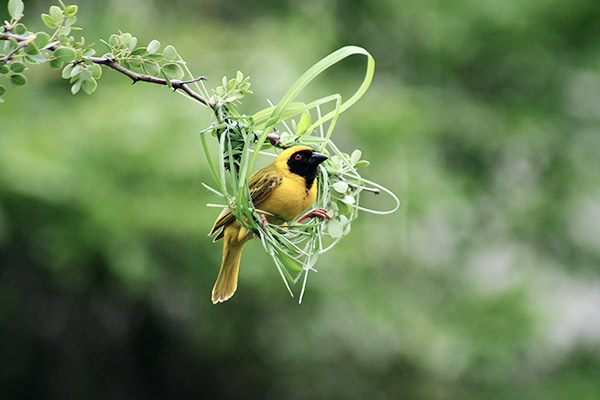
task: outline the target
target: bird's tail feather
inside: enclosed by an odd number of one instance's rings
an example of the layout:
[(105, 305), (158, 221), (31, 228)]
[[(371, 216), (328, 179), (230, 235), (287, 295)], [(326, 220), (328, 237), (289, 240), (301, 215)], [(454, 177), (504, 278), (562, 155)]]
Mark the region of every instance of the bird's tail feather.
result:
[(226, 301), (233, 296), (237, 288), (238, 276), (241, 256), (244, 245), (243, 243), (236, 245), (224, 246), (223, 260), (217, 280), (212, 291), (212, 300), (213, 304)]

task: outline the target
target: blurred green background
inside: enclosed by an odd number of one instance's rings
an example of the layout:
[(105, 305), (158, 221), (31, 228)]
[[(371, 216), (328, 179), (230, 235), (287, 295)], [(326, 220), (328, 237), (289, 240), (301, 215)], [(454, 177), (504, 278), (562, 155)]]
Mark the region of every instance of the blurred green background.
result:
[[(64, 399), (203, 398), (228, 399), (599, 399), (600, 395), (600, 4), (597, 0), (549, 1), (496, 0), (204, 1), (79, 0), (79, 23), (88, 42), (97, 42), (120, 30), (133, 33), (143, 45), (154, 39), (175, 46), (196, 75), (207, 75), (209, 88), (239, 70), (252, 77), (254, 95), (246, 98), (241, 111), (251, 113), (278, 99), (304, 70), (333, 50), (348, 44), (364, 46), (377, 61), (376, 79), (365, 97), (340, 118), (333, 140), (347, 153), (358, 147), (372, 164), (362, 174), (391, 188), (402, 200), (402, 209), (390, 216), (361, 215), (349, 236), (318, 262), (319, 273), (311, 274), (302, 306), (289, 296), (272, 261), (257, 242), (248, 244), (243, 257), (238, 293), (224, 305), (212, 306), (209, 295), (220, 265), (221, 247), (205, 236), (219, 211), (204, 204), (219, 201), (200, 184), (211, 183), (198, 134), (210, 122), (208, 111), (158, 85), (130, 84), (128, 78), (106, 69), (96, 94), (72, 96), (60, 73), (45, 66), (30, 68), (28, 86), (10, 89), (0, 110), (0, 397)], [(351, 94), (361, 80), (365, 61), (358, 57), (342, 63), (304, 93), (305, 101), (329, 93)], [(32, 29), (43, 29), (39, 17), (53, 2), (26, 0), (26, 24)], [(368, 206), (386, 208), (387, 199), (365, 195)], [(0, 18), (8, 17), (3, 1)]]

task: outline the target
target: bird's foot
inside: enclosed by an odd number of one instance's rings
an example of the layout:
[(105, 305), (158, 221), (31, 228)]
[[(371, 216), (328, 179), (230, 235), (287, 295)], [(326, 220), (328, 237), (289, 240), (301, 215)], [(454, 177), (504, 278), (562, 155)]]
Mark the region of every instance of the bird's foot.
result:
[(328, 216), (327, 210), (322, 208), (317, 208), (311, 210), (306, 213), (295, 222), (299, 223), (302, 222), (304, 219), (309, 218), (313, 218), (317, 217), (322, 219), (326, 219), (328, 220), (332, 218), (329, 214)]
[(265, 215), (263, 214), (259, 214), (261, 220), (263, 224), (263, 228), (266, 228), (269, 224), (269, 223)]
[[(267, 220), (265, 215), (263, 214), (259, 214), (259, 216), (262, 222), (263, 228), (266, 228), (269, 224), (268, 220)], [(246, 238), (250, 233), (250, 231), (248, 231), (245, 236), (244, 238)], [(257, 238), (258, 237), (257, 234), (253, 234), (253, 238)]]

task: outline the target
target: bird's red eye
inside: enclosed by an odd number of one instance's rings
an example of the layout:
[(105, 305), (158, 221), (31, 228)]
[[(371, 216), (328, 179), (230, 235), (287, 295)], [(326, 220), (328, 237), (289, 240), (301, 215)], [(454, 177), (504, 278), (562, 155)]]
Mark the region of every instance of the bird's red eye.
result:
[(295, 160), (299, 161), (304, 157), (300, 154), (296, 154), (294, 158), (295, 158)]

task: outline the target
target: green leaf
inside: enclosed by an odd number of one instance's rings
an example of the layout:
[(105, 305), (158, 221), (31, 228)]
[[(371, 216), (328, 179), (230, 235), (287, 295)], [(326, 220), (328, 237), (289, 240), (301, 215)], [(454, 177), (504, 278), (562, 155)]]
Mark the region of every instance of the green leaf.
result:
[(65, 16), (70, 17), (70, 16), (74, 16), (77, 12), (78, 10), (78, 6), (76, 5), (68, 5), (65, 11)]
[(93, 64), (88, 68), (91, 72), (94, 79), (99, 79), (102, 75), (102, 70), (101, 66), (97, 64)]
[(13, 31), (17, 34), (20, 35), (24, 35), (27, 31), (27, 29), (25, 25), (21, 23), (17, 23), (19, 24), (16, 24)]
[(167, 64), (163, 65), (163, 70), (166, 75), (171, 79), (179, 79), (183, 78), (184, 74), (183, 70), (178, 64), (170, 63), (171, 64)]
[(124, 68), (128, 69), (132, 69), (132, 67), (130, 63), (127, 59), (124, 59), (120, 61), (120, 63)]
[(51, 68), (58, 69), (62, 68), (64, 64), (64, 62), (60, 60), (55, 58), (55, 59), (50, 60), (50, 64)]
[(340, 238), (343, 236), (343, 232), (344, 230), (343, 225), (339, 220), (335, 219), (332, 219), (328, 221), (327, 226), (327, 230), (329, 235), (333, 238), (338, 239), (336, 238)]
[(109, 41), (110, 45), (108, 46), (116, 47), (120, 45), (120, 40), (121, 40), (120, 36), (113, 34), (112, 34), (109, 39)]
[(333, 164), (334, 166), (339, 167), (341, 166), (341, 159), (338, 155), (334, 155), (329, 158), (329, 162)]
[(156, 63), (152, 62), (145, 62), (143, 65), (143, 69), (145, 70), (147, 74), (154, 76), (158, 76), (160, 73), (160, 68)]
[(96, 90), (97, 86), (97, 82), (93, 79), (87, 79), (83, 81), (81, 87), (87, 94), (91, 94), (92, 93)]
[(344, 203), (350, 205), (355, 204), (356, 201), (355, 198), (349, 195), (345, 195), (341, 200)]
[(161, 60), (164, 58), (162, 54), (155, 53), (153, 54), (148, 54), (150, 53), (146, 54), (144, 58), (147, 60)]
[(19, 73), (24, 71), (26, 67), (24, 66), (26, 65), (20, 62), (12, 62), (10, 65), (10, 69), (12, 72)]
[(152, 40), (149, 44), (147, 48), (148, 55), (149, 54), (153, 54), (157, 52), (159, 50), (160, 46), (160, 42), (157, 40)]
[(52, 29), (56, 28), (58, 24), (56, 23), (50, 15), (44, 13), (44, 14), (41, 15), (41, 17), (43, 21), (46, 26)]
[(166, 46), (163, 52), (163, 56), (168, 60), (177, 60), (178, 58), (178, 54), (176, 50), (172, 45), (167, 45), (169, 46)]
[(57, 24), (61, 22), (64, 18), (64, 16), (62, 10), (57, 6), (51, 6), (49, 10), (49, 13), (52, 18)]
[(227, 82), (226, 89), (229, 91), (234, 89), (235, 87), (235, 83), (236, 83), (234, 79), (231, 79)]
[(346, 193), (348, 189), (348, 184), (345, 182), (339, 181), (335, 183), (332, 186), (335, 191), (341, 194), (345, 194)]
[(361, 150), (357, 149), (355, 150), (354, 150), (350, 157), (350, 161), (353, 165), (357, 163), (360, 159), (362, 155), (362, 154)]
[(302, 114), (299, 121), (296, 133), (299, 136), (305, 134), (312, 123), (312, 119), (308, 113), (302, 113)]
[(370, 165), (370, 162), (366, 160), (361, 160), (354, 164), (355, 169), (356, 168), (363, 166), (367, 166)]
[(279, 259), (281, 260), (286, 267), (292, 270), (301, 271), (303, 270), (299, 264), (291, 257), (287, 254), (283, 252), (278, 252)]
[(4, 43), (3, 49), (5, 53), (8, 53), (12, 51), (17, 48), (19, 44), (18, 43), (14, 38), (9, 38), (9, 40), (6, 40)]
[(64, 23), (64, 25), (69, 27), (75, 24), (77, 20), (77, 17), (73, 16), (65, 18)]
[(82, 81), (80, 80), (78, 80), (72, 85), (71, 90), (72, 94), (74, 94), (78, 93), (81, 88), (82, 84)]
[(6, 88), (4, 86), (0, 85), (0, 97), (3, 96), (6, 92)]
[(67, 35), (71, 32), (71, 28), (66, 26), (62, 26), (62, 27), (58, 29), (57, 34), (62, 36), (66, 36)]
[(84, 51), (82, 55), (85, 57), (91, 57), (95, 55), (96, 53), (95, 49), (89, 48), (85, 50)]
[(10, 16), (14, 19), (18, 19), (22, 16), (24, 8), (24, 4), (22, 0), (9, 0), (8, 3), (8, 11)]
[(138, 56), (146, 54), (146, 48), (141, 47), (132, 51), (131, 54), (133, 56)]
[(341, 222), (343, 226), (345, 226), (350, 222), (348, 218), (344, 215), (340, 215), (339, 217), (339, 221)]
[[(349, 234), (351, 230), (351, 223), (350, 225), (349, 223), (344, 226), (344, 231), (343, 235), (345, 236)], [(342, 214), (340, 217), (344, 217)]]
[(129, 60), (129, 63), (132, 68), (137, 69), (141, 68), (142, 64), (142, 62), (140, 58), (133, 58)]
[(37, 53), (39, 54), (31, 55), (26, 55), (26, 60), (32, 63), (37, 64), (42, 63), (47, 61), (46, 57), (41, 53)]
[(10, 72), (10, 69), (8, 65), (4, 64), (3, 64), (1, 65), (0, 66), (0, 74), (6, 75), (7, 74)]
[(64, 62), (71, 62), (75, 60), (76, 56), (76, 51), (73, 49), (69, 47), (60, 47), (54, 51), (54, 56)]
[[(128, 33), (122, 33), (120, 36), (120, 43), (122, 43), (125, 47), (129, 48), (131, 42), (133, 38), (133, 37), (130, 33), (126, 32)], [(131, 47), (135, 47), (135, 44), (134, 46)]]
[(26, 54), (30, 55), (34, 55), (39, 54), (39, 49), (34, 42), (31, 42), (25, 46), (24, 50)]
[(172, 88), (171, 78), (168, 77), (170, 76), (167, 76), (164, 70), (161, 70), (161, 75), (166, 81), (166, 83), (167, 87)]
[(347, 204), (340, 201), (336, 202), (338, 209), (341, 214), (347, 214), (351, 212), (352, 210), (352, 208)]
[(43, 48), (48, 44), (50, 37), (46, 32), (40, 32), (36, 33), (36, 36), (33, 42), (39, 48)]
[(132, 51), (136, 48), (138, 41), (139, 40), (135, 37), (132, 37), (132, 38), (127, 47), (128, 51)]
[(12, 83), (17, 86), (21, 86), (26, 84), (27, 83), (27, 79), (24, 74), (15, 73), (17, 74), (12, 74), (10, 77)]
[(86, 69), (82, 71), (80, 75), (80, 79), (84, 81), (92, 78), (92, 72), (87, 69)]
[(72, 68), (68, 77), (66, 78), (70, 78), (80, 74), (82, 72), (83, 68), (81, 65), (77, 65)]
[(75, 67), (71, 64), (69, 64), (65, 66), (61, 74), (61, 75), (63, 79), (68, 79), (72, 76), (71, 74), (74, 68)]

